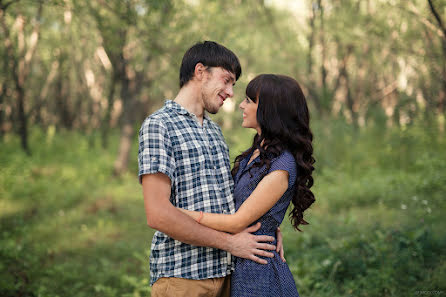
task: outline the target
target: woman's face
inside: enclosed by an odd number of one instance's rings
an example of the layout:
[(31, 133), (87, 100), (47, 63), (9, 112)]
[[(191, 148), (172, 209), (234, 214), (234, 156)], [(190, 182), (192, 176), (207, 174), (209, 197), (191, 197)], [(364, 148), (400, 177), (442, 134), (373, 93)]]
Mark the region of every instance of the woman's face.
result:
[(257, 115), (258, 102), (256, 102), (252, 101), (249, 97), (247, 97), (240, 103), (239, 107), (243, 112), (243, 118), (242, 127), (247, 128), (251, 128), (256, 129), (259, 134), (260, 134), (260, 127), (257, 121), (256, 115)]

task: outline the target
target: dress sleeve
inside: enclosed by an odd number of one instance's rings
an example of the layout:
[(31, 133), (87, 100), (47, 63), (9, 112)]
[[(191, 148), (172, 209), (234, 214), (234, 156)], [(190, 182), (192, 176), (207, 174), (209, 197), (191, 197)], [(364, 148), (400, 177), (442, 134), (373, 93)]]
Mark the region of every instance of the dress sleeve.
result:
[(168, 176), (171, 180), (173, 182), (175, 167), (175, 161), (173, 153), (172, 143), (165, 125), (161, 120), (149, 117), (145, 120), (140, 129), (139, 134), (138, 167), (139, 165), (139, 182), (141, 183), (143, 175), (160, 172)]
[(289, 174), (289, 178), (288, 187), (290, 188), (295, 184), (297, 176), (297, 165), (294, 156), (288, 151), (284, 151), (281, 155), (272, 161), (271, 166), (268, 172), (269, 173), (276, 170), (284, 170), (288, 172)]

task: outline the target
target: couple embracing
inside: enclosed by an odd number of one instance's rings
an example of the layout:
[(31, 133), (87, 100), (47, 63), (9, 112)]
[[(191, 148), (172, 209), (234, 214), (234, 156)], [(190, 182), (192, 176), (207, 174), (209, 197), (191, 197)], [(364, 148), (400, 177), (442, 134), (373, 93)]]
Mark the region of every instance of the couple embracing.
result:
[(294, 279), (283, 257), (280, 228), (288, 206), (292, 204), (290, 215), (292, 225), (297, 229), (300, 224), (307, 224), (303, 218), (303, 213), (315, 200), (311, 191), (313, 164), (312, 134), (309, 125), (309, 113), (305, 98), (298, 83), (290, 77), (270, 74), (259, 75), (248, 84), (245, 97), (239, 106), (243, 113), (243, 127), (257, 130), (251, 146), (235, 159), (232, 171), (230, 167), (229, 152), (219, 127), (207, 115), (217, 113), (227, 98), (233, 96), (233, 86), (241, 74), (241, 67), (237, 56), (231, 51), (218, 43), (207, 41), (193, 45), (184, 55), (180, 70), (180, 90), (175, 99), (166, 101), (163, 107), (148, 117), (142, 125), (139, 135), (139, 175), (143, 190), (144, 202), (148, 225), (157, 230), (152, 240), (150, 259), (151, 296), (193, 297), (198, 296), (269, 297), (298, 296)]

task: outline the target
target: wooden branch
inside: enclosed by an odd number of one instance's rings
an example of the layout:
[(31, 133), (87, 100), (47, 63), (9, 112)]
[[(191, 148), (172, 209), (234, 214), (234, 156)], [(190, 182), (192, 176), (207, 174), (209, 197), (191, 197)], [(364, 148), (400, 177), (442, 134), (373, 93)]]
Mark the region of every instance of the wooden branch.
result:
[(429, 19), (425, 18), (415, 6), (412, 2), (409, 1), (408, 4), (408, 9), (407, 11), (418, 17), (418, 18), (423, 24), (434, 32), (441, 37), (443, 37), (443, 32), (433, 24), (431, 23)]
[(95, 54), (99, 59), (104, 68), (108, 71), (112, 69), (112, 64), (103, 46), (98, 46), (95, 52)]
[[(40, 34), (40, 19), (42, 14), (43, 6), (42, 2), (40, 2), (36, 18), (36, 24), (34, 27), (29, 39), (29, 46), (24, 55), (23, 59), (20, 58), (18, 68), (19, 83), (23, 86), (23, 85), (30, 70), (31, 61), (33, 57), (36, 50), (38, 41)], [(24, 20), (18, 20), (23, 22), (20, 26), (19, 31), (19, 39), (24, 39), (24, 24)], [(21, 51), (25, 51), (24, 44), (21, 50), (19, 46), (19, 53), (21, 57)]]
[(370, 106), (373, 106), (379, 103), (380, 102), (389, 95), (393, 93), (398, 87), (398, 83), (396, 80), (379, 90), (374, 94), (370, 96), (371, 101)]
[[(109, 3), (109, 1), (102, 0), (98, 0), (99, 4), (111, 13), (116, 17), (122, 21), (125, 22), (126, 25), (131, 26), (129, 25), (134, 25), (134, 20), (128, 17), (129, 16), (125, 13), (128, 12), (132, 9), (131, 5), (127, 1), (126, 9), (123, 13), (122, 8), (118, 7), (112, 7)], [(119, 2), (120, 1), (116, 2), (119, 3)]]
[(56, 60), (52, 63), (50, 71), (46, 79), (43, 87), (41, 90), (40, 95), (40, 99), (43, 99), (47, 97), (49, 92), (49, 88), (51, 84), (56, 76), (59, 68), (59, 62), (60, 61)]
[[(13, 29), (17, 29), (17, 44), (18, 56), (21, 57), (22, 57), (25, 50), (26, 45), (25, 40), (24, 29), (24, 25), (25, 21), (23, 16), (20, 13), (17, 17), (13, 26)], [(19, 68), (20, 70), (20, 65)]]
[(8, 64), (5, 64), (5, 65), (7, 72), (5, 73), (11, 73), (14, 81), (18, 81), (17, 68), (17, 59), (16, 59), (14, 54), (14, 50), (12, 46), (12, 41), (10, 36), (10, 32), (9, 28), (6, 24), (5, 19), (3, 16), (5, 11), (1, 10), (0, 11), (0, 24), (5, 35), (4, 43), (6, 50), (6, 55), (8, 58), (11, 64), (11, 69), (8, 69)]
[(280, 31), (277, 27), (276, 21), (274, 16), (270, 9), (267, 7), (265, 5), (263, 0), (258, 0), (259, 5), (269, 24), (272, 31), (274, 35), (278, 40), (278, 41), (280, 44), (284, 44), (284, 39)]
[(119, 12), (118, 12), (106, 1), (102, 0), (98, 0), (99, 3), (110, 12), (119, 18), (120, 17)]
[(443, 34), (443, 36), (446, 40), (446, 28), (445, 28), (441, 18), (437, 11), (432, 2), (432, 0), (428, 0), (429, 5), (432, 13), (437, 21), (438, 24)]
[(6, 11), (6, 10), (11, 4), (19, 2), (19, 0), (12, 0), (9, 2), (5, 2), (7, 1), (0, 0), (0, 10), (5, 11)]

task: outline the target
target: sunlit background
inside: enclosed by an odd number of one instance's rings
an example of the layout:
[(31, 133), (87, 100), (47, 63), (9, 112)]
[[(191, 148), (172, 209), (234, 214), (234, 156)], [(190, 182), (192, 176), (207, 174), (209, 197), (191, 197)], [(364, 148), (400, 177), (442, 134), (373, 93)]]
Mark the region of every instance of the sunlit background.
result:
[(174, 0), (0, 0), (0, 200), (0, 296), (150, 296), (148, 258), (153, 231), (146, 224), (141, 189), (137, 177), (137, 134), (143, 119), (164, 104), (165, 99), (173, 99), (178, 91), (178, 73), (183, 53), (197, 41), (216, 40), (236, 53), (242, 65), (242, 75), (235, 87), (235, 94), (213, 118), (222, 128), (230, 148), (231, 160), (251, 144), (253, 132), (240, 128), (241, 116), (238, 107), (248, 82), (259, 73), (279, 73), (295, 77), (304, 91), (311, 111), (316, 163), (314, 192), (317, 200), (304, 217), (311, 223), (300, 232), (293, 231), (287, 218), (283, 223), (286, 257), (301, 296), (402, 296), (446, 294), (445, 229), (446, 159), (445, 122), (446, 92), (446, 0)]

